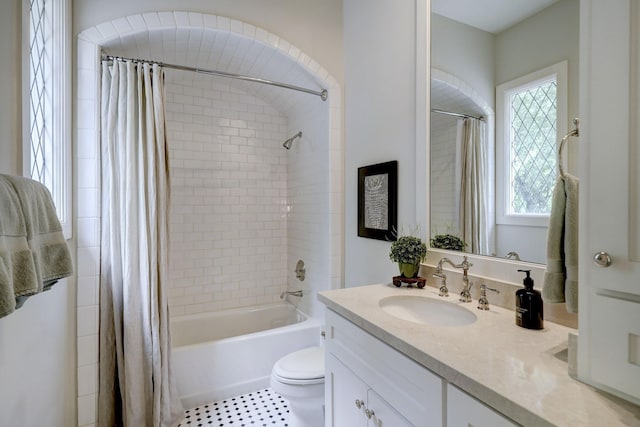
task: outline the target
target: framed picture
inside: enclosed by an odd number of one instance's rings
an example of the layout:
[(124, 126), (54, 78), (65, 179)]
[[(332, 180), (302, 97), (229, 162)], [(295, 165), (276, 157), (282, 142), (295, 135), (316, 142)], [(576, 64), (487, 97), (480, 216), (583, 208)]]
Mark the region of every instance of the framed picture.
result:
[(358, 168), (358, 236), (381, 240), (396, 241), (395, 232), (397, 228), (397, 161), (382, 163)]

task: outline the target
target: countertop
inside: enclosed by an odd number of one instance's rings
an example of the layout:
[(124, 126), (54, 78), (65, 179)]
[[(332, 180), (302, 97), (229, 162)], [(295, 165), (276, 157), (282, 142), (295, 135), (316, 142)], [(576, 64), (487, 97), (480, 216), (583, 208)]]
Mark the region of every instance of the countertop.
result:
[(425, 296), (442, 299), (435, 288), (397, 288), (389, 283), (326, 291), (318, 294), (319, 299), (329, 308), (428, 369), (518, 423), (527, 426), (640, 426), (640, 407), (580, 382), (569, 376), (567, 361), (568, 333), (577, 331), (564, 326), (545, 321), (543, 331), (528, 330), (515, 326), (515, 312), (494, 305), (487, 311), (476, 310), (477, 302), (459, 303), (454, 293), (445, 300), (465, 306), (479, 318), (476, 322), (466, 326), (431, 326), (403, 320), (386, 313), (379, 307), (379, 301), (386, 297), (397, 295)]

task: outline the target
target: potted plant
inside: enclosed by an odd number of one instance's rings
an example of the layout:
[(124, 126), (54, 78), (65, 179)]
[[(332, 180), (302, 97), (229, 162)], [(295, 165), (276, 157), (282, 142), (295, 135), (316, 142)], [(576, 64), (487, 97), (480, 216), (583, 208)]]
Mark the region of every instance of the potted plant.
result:
[(389, 256), (391, 260), (398, 263), (401, 275), (408, 278), (412, 278), (417, 276), (420, 264), (420, 262), (424, 260), (427, 250), (426, 244), (422, 242), (420, 238), (412, 236), (401, 236), (396, 241), (392, 242)]
[(463, 251), (467, 245), (463, 240), (458, 237), (451, 234), (440, 234), (434, 236), (430, 241), (430, 246), (433, 248), (452, 250), (459, 251)]

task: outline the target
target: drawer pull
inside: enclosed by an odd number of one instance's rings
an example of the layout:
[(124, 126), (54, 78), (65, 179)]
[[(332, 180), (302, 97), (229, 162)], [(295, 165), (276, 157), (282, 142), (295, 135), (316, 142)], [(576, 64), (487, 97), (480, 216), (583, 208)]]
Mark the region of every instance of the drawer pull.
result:
[(374, 411), (367, 408), (365, 410), (365, 415), (366, 415), (368, 419), (371, 419), (374, 415), (375, 417), (375, 413)]
[(355, 400), (355, 407), (356, 405), (357, 409), (361, 409), (365, 404), (366, 403), (362, 400), (358, 399)]

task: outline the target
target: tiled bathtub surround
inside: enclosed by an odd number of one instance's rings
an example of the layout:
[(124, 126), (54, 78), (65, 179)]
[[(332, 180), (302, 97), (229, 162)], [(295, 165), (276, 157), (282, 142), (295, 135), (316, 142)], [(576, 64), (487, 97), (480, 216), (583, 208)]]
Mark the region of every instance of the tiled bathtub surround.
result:
[(287, 251), (287, 152), (281, 145), (287, 137), (287, 117), (257, 97), (235, 90), (223, 79), (183, 72), (167, 72), (167, 120), (171, 178), (171, 287), (169, 303), (172, 315), (190, 314), (278, 301), (280, 293), (286, 289)]
[[(152, 12), (119, 18), (85, 30), (77, 36), (77, 55), (74, 147), (76, 162), (76, 179), (74, 185), (78, 250), (78, 426), (94, 426), (96, 421), (98, 330), (97, 321), (84, 321), (98, 318), (99, 231), (100, 215), (99, 211), (100, 189), (98, 174), (100, 167), (99, 142), (99, 69), (100, 47), (118, 44), (126, 40), (136, 49), (137, 43), (153, 43), (148, 50), (136, 51), (132, 56), (149, 58), (148, 53), (167, 54), (179, 63), (192, 48), (186, 36), (211, 32), (232, 43), (239, 39), (248, 40), (250, 46), (262, 49), (263, 54), (255, 56), (255, 50), (242, 50), (254, 75), (267, 71), (277, 74), (269, 77), (288, 81), (300, 74), (310, 76), (329, 91), (329, 97), (324, 106), (328, 120), (328, 138), (325, 142), (328, 153), (328, 206), (329, 218), (325, 241), (330, 253), (321, 255), (324, 265), (318, 268), (311, 266), (307, 271), (308, 275), (329, 266), (321, 282), (304, 281), (308, 297), (315, 301), (315, 290), (340, 287), (342, 280), (343, 199), (342, 97), (340, 87), (334, 78), (309, 56), (278, 36), (255, 26), (221, 16), (182, 12)], [(290, 106), (287, 110), (304, 110), (301, 106), (291, 102), (291, 95), (280, 92), (278, 105), (286, 103)], [(244, 59), (240, 57), (225, 57), (224, 54), (241, 52), (234, 49), (224, 50), (220, 58), (221, 64)], [(314, 220), (301, 218), (301, 222), (306, 224), (305, 233), (315, 227)], [(302, 235), (306, 245), (314, 246), (318, 243)], [(298, 125), (294, 118), (295, 114), (289, 114), (289, 125)], [(295, 259), (284, 267), (288, 273), (295, 264)], [(260, 271), (257, 276), (249, 279), (256, 281), (265, 277)], [(172, 38), (162, 38), (170, 33)]]

